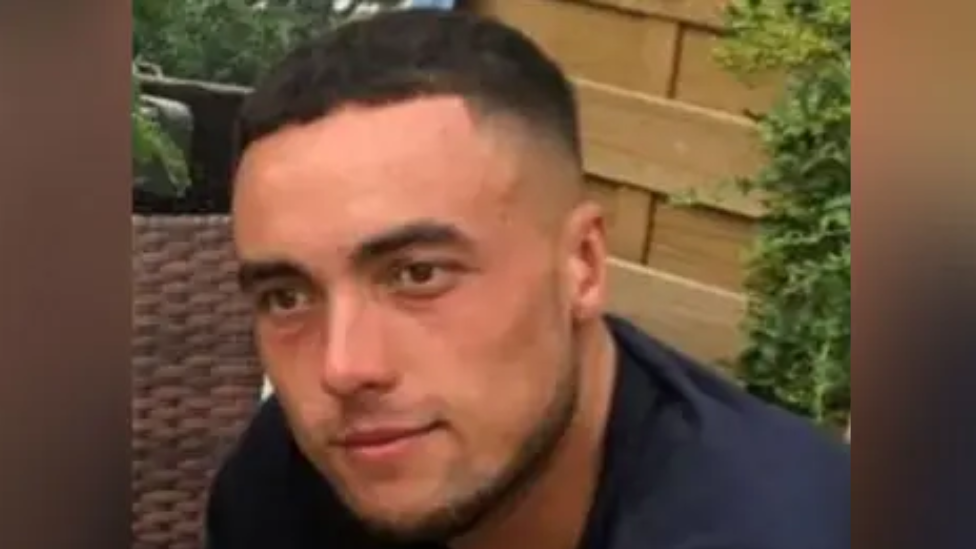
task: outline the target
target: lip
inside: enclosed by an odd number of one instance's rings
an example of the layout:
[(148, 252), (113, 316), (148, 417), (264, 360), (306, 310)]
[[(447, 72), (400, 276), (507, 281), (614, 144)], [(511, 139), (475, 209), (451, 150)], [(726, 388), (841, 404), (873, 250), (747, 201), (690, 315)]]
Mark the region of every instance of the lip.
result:
[(416, 443), (439, 427), (436, 423), (417, 427), (381, 427), (355, 430), (346, 434), (337, 441), (336, 445), (341, 448), (349, 455), (358, 459), (373, 460), (387, 460), (402, 456), (406, 452)]

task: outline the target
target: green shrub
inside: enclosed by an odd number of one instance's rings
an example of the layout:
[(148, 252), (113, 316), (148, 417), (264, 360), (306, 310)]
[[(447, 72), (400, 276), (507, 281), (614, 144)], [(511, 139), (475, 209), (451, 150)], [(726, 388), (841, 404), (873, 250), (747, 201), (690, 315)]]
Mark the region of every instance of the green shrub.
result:
[[(133, 45), (135, 65), (152, 67), (153, 71), (172, 77), (245, 85), (252, 85), (260, 75), (298, 42), (324, 31), (363, 7), (379, 8), (394, 4), (394, 0), (357, 0), (350, 2), (341, 11), (335, 8), (333, 0), (135, 0), (133, 6)], [(179, 196), (189, 187), (190, 181), (186, 159), (173, 137), (181, 128), (168, 127), (158, 108), (140, 96), (137, 79), (133, 75), (131, 114), (134, 180), (140, 189), (159, 195)]]
[(850, 210), (850, 93), (851, 69), (850, 0), (733, 0), (726, 15), (729, 34), (718, 53), (719, 60), (742, 76), (773, 70), (785, 75), (788, 81), (784, 96), (773, 109), (758, 116), (760, 134), (769, 162), (758, 175), (738, 183), (747, 192), (759, 191), (768, 213), (760, 223), (760, 234), (749, 261), (747, 283), (749, 306), (744, 328), (749, 339), (739, 362), (745, 385), (759, 396), (828, 425), (844, 424), (850, 412)]
[(373, 5), (383, 6), (395, 3), (391, 0), (358, 0), (339, 11), (334, 0), (135, 0), (133, 8), (134, 55), (137, 59), (159, 66), (165, 74), (176, 77), (249, 86), (254, 84), (261, 74), (299, 42), (321, 33), (350, 15), (350, 11)]
[(130, 118), (132, 137), (132, 159), (135, 185), (157, 194), (173, 196), (182, 194), (190, 184), (189, 169), (183, 152), (168, 132), (154, 110), (146, 102), (141, 94), (136, 72), (133, 70), (131, 91)]

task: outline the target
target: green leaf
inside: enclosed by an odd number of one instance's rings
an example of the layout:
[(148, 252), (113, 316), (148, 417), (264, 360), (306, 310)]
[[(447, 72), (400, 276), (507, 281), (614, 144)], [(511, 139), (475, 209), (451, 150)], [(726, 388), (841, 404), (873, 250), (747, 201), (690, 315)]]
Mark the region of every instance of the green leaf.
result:
[(131, 110), (133, 165), (136, 185), (151, 192), (168, 196), (180, 196), (185, 192), (191, 182), (188, 166), (183, 152), (166, 132), (160, 123), (150, 112), (144, 99), (140, 93), (137, 80), (134, 75), (133, 80)]
[(847, 420), (850, 409), (850, 240), (851, 218), (850, 177), (850, 0), (787, 1), (781, 0), (733, 0), (726, 13), (729, 33), (715, 56), (737, 75), (778, 69), (787, 75), (787, 90), (774, 107), (757, 118), (760, 139), (769, 161), (756, 176), (735, 182), (742, 192), (762, 191), (766, 210), (754, 248), (749, 253), (746, 285), (749, 301), (743, 328), (749, 340), (738, 360), (745, 386), (761, 397), (826, 424)]

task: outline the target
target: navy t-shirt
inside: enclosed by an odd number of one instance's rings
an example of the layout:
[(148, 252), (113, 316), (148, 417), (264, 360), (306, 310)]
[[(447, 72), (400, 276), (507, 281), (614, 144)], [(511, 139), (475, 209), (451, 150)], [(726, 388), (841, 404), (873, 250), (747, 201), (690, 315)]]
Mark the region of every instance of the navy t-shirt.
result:
[[(850, 454), (847, 445), (815, 428), (810, 423), (759, 401), (722, 377), (660, 343), (622, 319), (608, 319), (618, 350), (618, 372), (606, 439), (605, 461), (597, 493), (579, 549), (845, 549), (850, 547)], [(209, 549), (408, 549), (371, 539), (298, 450), (291, 437), (278, 402), (272, 397), (265, 403), (215, 478), (206, 518)]]

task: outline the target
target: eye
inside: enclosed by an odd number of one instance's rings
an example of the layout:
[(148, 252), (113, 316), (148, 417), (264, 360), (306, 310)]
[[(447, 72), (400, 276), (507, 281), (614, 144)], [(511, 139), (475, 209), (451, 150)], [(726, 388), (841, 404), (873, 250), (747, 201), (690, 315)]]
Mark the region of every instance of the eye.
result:
[(430, 282), (435, 278), (438, 273), (438, 266), (431, 263), (414, 263), (405, 266), (397, 272), (399, 282), (405, 285), (412, 284), (425, 284)]
[(308, 292), (300, 288), (294, 287), (282, 287), (280, 288), (270, 288), (257, 294), (257, 303), (259, 311), (264, 314), (275, 316), (286, 316), (300, 312), (308, 308), (311, 302), (311, 297)]
[(456, 279), (456, 270), (451, 265), (442, 263), (425, 261), (419, 261), (402, 264), (393, 270), (390, 284), (395, 291), (406, 294), (427, 297), (441, 293), (452, 287)]

